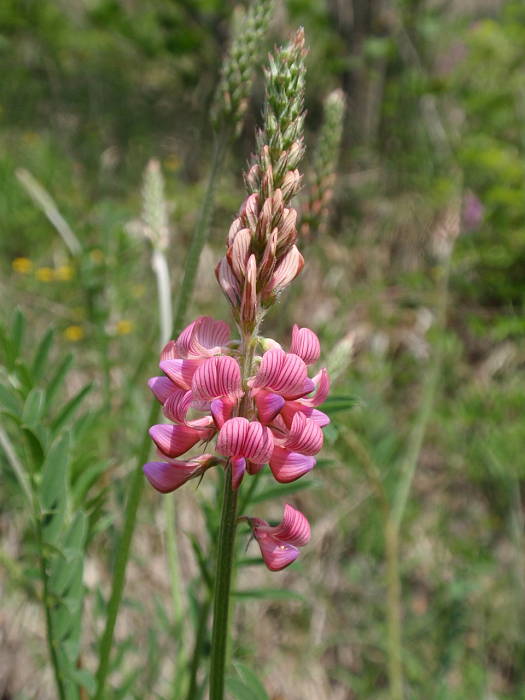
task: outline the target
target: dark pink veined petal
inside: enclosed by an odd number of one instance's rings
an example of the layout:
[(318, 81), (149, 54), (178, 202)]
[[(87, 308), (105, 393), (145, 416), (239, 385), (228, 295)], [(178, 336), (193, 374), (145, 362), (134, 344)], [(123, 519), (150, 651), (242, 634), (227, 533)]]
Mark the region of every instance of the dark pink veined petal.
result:
[(304, 395), (307, 376), (307, 369), (303, 360), (296, 355), (277, 349), (271, 349), (264, 353), (260, 367), (252, 383), (252, 388), (265, 388), (278, 393), (286, 398)]
[(238, 398), (241, 394), (241, 378), (239, 364), (233, 357), (227, 356), (218, 356), (207, 359), (198, 367), (193, 376), (192, 381), (192, 389), (193, 395), (196, 400), (212, 400), (218, 397), (227, 395)]
[(160, 362), (160, 367), (177, 386), (183, 389), (187, 390), (191, 388), (192, 379), (195, 372), (203, 361), (200, 359), (175, 359), (171, 360), (164, 360)]
[(211, 431), (200, 429), (184, 425), (172, 425), (160, 424), (152, 426), (149, 430), (149, 434), (161, 453), (169, 457), (177, 457), (183, 454), (194, 446), (199, 440), (203, 440), (211, 436)]
[(254, 528), (254, 536), (259, 545), (263, 559), (267, 567), (272, 571), (278, 571), (283, 569), (295, 561), (299, 554), (299, 550), (294, 546), (290, 544), (285, 544), (273, 538), (265, 532)]
[(220, 430), (226, 421), (232, 417), (233, 408), (236, 402), (233, 398), (225, 396), (214, 399), (211, 403), (210, 408), (215, 423), (218, 429)]
[(322, 447), (323, 441), (323, 434), (321, 428), (316, 423), (305, 416), (302, 412), (298, 411), (294, 415), (288, 436), (284, 444), (289, 450), (299, 452), (306, 455), (314, 455), (318, 453)]
[(312, 409), (311, 413), (308, 417), (321, 428), (331, 423), (329, 416), (323, 412), (317, 409)]
[(164, 376), (160, 377), (153, 377), (148, 380), (148, 386), (158, 401), (163, 405), (172, 392), (181, 392), (181, 389), (177, 386), (167, 377)]
[(267, 530), (268, 534), (284, 543), (288, 543), (298, 547), (304, 546), (309, 542), (311, 533), (309, 522), (301, 512), (290, 505), (286, 504), (284, 510), (283, 519), (280, 524)]
[(267, 462), (271, 456), (274, 446), (274, 440), (271, 432), (269, 428), (263, 425), (258, 421), (253, 421), (249, 423), (243, 445), (241, 454), (255, 463), (259, 464), (263, 464)]
[(274, 448), (269, 464), (272, 472), (276, 480), (281, 483), (288, 483), (294, 481), (302, 476), (312, 470), (315, 465), (315, 459), (314, 457), (301, 454), (276, 445)]
[(329, 393), (330, 383), (329, 376), (326, 368), (322, 368), (318, 374), (313, 377), (313, 381), (315, 390), (314, 396), (302, 398), (301, 402), (308, 406), (315, 407), (321, 405), (326, 399)]
[(292, 340), (290, 352), (297, 355), (308, 365), (315, 363), (320, 358), (320, 343), (316, 333), (305, 327), (301, 328), (295, 323), (292, 332)]
[(240, 417), (235, 417), (226, 421), (220, 430), (217, 441), (216, 448), (219, 453), (228, 456), (238, 456), (243, 454), (242, 450), (245, 438), (248, 431), (249, 422), (246, 418)]
[(246, 469), (246, 460), (242, 457), (234, 457), (231, 459), (232, 477), (232, 489), (237, 490), (241, 483)]
[(263, 424), (267, 424), (271, 422), (279, 412), (285, 403), (284, 398), (278, 394), (267, 391), (263, 389), (256, 392), (255, 397), (255, 402), (257, 409), (259, 418)]
[(247, 263), (241, 302), (240, 315), (241, 321), (245, 324), (254, 324), (257, 311), (257, 296), (256, 292), (257, 278), (257, 269), (255, 255), (251, 254)]
[(179, 358), (188, 359), (188, 354), (189, 346), (192, 337), (195, 331), (195, 328), (198, 323), (199, 319), (197, 319), (184, 328), (184, 329), (180, 334), (175, 342), (175, 346), (174, 350), (175, 354), (174, 359)]
[(294, 244), (289, 252), (284, 256), (275, 270), (269, 282), (266, 286), (263, 293), (263, 297), (266, 298), (277, 295), (297, 277), (304, 265), (304, 258)]
[(293, 401), (286, 401), (280, 413), (289, 429), (291, 425), (296, 412), (300, 411), (308, 418), (318, 425), (320, 428), (324, 427), (330, 423), (330, 419), (326, 414), (303, 403), (303, 400), (297, 400)]
[(185, 482), (202, 474), (209, 468), (218, 462), (217, 458), (211, 454), (204, 454), (196, 458), (188, 461), (182, 461), (172, 460), (169, 462), (150, 462), (144, 465), (143, 469), (147, 478), (154, 488), (163, 493), (167, 493), (173, 491), (185, 483)]
[(176, 340), (170, 340), (164, 347), (161, 352), (160, 357), (160, 361), (176, 359), (181, 359), (177, 351)]
[(201, 316), (195, 321), (195, 325), (187, 346), (188, 357), (210, 357), (219, 354), (230, 338), (230, 330), (227, 323), (207, 316)]
[(224, 256), (215, 268), (215, 273), (220, 287), (231, 304), (235, 308), (239, 308), (241, 301), (241, 288), (239, 282), (235, 276), (226, 256)]
[(251, 241), (251, 233), (249, 229), (243, 228), (236, 233), (228, 251), (228, 257), (232, 268), (235, 275), (241, 283), (244, 279), (248, 260)]
[(264, 463), (260, 463), (258, 464), (254, 462), (248, 460), (246, 465), (246, 469), (249, 474), (252, 475), (256, 474), (261, 471), (264, 465)]
[(191, 404), (192, 400), (192, 392), (178, 390), (171, 393), (164, 404), (163, 410), (165, 417), (176, 423), (184, 423), (186, 419), (186, 415)]

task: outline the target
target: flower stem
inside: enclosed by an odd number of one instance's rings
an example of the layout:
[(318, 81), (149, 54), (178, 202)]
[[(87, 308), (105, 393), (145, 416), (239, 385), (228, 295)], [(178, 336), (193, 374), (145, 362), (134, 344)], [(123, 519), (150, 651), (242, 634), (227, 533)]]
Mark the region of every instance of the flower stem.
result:
[[(115, 626), (124, 586), (126, 569), (130, 551), (130, 547), (139, 504), (144, 482), (143, 465), (147, 458), (151, 445), (151, 441), (147, 432), (146, 432), (137, 454), (137, 464), (131, 479), (131, 483), (125, 511), (124, 527), (120, 540), (113, 574), (111, 594), (107, 610), (106, 623), (100, 646), (99, 657), (99, 664), (96, 676), (97, 682), (97, 690), (94, 700), (101, 700), (106, 697), (105, 687), (109, 670), (110, 656)], [(151, 406), (147, 424), (150, 425), (155, 422), (158, 411), (158, 402), (153, 400)]]
[(237, 508), (237, 491), (233, 490), (231, 483), (231, 465), (228, 465), (225, 474), (224, 492), (219, 537), (215, 582), (215, 594), (214, 598), (212, 640), (210, 676), (210, 700), (223, 700), (224, 694), (224, 683), (227, 647), (228, 641), (228, 627), (230, 607), (230, 591), (234, 554)]

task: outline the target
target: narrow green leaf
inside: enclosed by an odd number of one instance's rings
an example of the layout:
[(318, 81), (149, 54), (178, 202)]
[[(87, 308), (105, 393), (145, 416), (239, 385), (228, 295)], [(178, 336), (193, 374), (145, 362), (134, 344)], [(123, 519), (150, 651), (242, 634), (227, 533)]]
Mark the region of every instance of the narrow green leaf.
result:
[(34, 466), (35, 465), (41, 465), (44, 459), (45, 453), (45, 448), (35, 431), (28, 428), (22, 427), (22, 431), (26, 439)]
[(45, 368), (54, 336), (54, 329), (50, 328), (45, 334), (37, 347), (34, 357), (31, 370), (35, 381), (39, 381)]
[(62, 361), (57, 368), (53, 376), (47, 386), (47, 405), (49, 406), (53, 400), (57, 392), (62, 386), (65, 379), (73, 363), (73, 356), (70, 352)]
[(254, 700), (252, 693), (250, 688), (243, 683), (238, 677), (230, 676), (226, 678), (225, 683), (226, 690), (229, 696), (235, 698), (235, 700)]
[(20, 309), (17, 308), (14, 315), (12, 326), (12, 332), (11, 334), (13, 350), (15, 357), (19, 357), (21, 354), (22, 345), (25, 333), (26, 321), (24, 316)]
[(95, 463), (83, 470), (75, 481), (72, 488), (72, 495), (73, 503), (82, 503), (89, 490), (98, 477), (108, 468), (108, 461), (102, 461)]
[(0, 405), (2, 406), (14, 416), (19, 416), (21, 412), (22, 407), (18, 396), (2, 385), (0, 385)]
[(61, 530), (65, 514), (66, 504), (66, 485), (70, 443), (69, 434), (65, 435), (54, 443), (47, 455), (42, 468), (42, 478), (39, 491), (45, 541), (54, 544)]
[(5, 364), (10, 370), (13, 369), (16, 356), (12, 341), (7, 332), (3, 324), (0, 324), (0, 346), (2, 347), (5, 358)]
[(277, 486), (272, 486), (258, 494), (256, 492), (251, 498), (249, 503), (253, 504), (259, 503), (279, 497), (289, 496), (290, 495), (306, 489), (312, 488), (314, 482), (310, 481), (298, 480), (294, 482), (286, 484), (281, 484)]
[(324, 413), (332, 414), (351, 409), (358, 403), (358, 398), (350, 395), (338, 396), (337, 395), (328, 397), (321, 407)]
[(51, 426), (52, 431), (55, 432), (59, 430), (75, 412), (92, 388), (92, 384), (87, 384), (68, 402), (66, 403), (52, 423)]
[(80, 510), (76, 515), (66, 534), (62, 547), (63, 557), (52, 562), (49, 578), (49, 588), (53, 594), (60, 596), (64, 595), (68, 590), (75, 579), (82, 579), (83, 569), (83, 560), (84, 548), (87, 532), (87, 519), (85, 514)]
[(234, 664), (235, 669), (238, 673), (239, 677), (246, 687), (250, 689), (252, 700), (269, 700), (269, 697), (262, 683), (253, 670), (243, 663), (238, 662)]
[(232, 593), (233, 596), (240, 599), (263, 599), (286, 600), (296, 600), (307, 604), (306, 598), (300, 594), (288, 589), (280, 589), (266, 588), (264, 589), (259, 589), (239, 590)]
[(85, 689), (90, 697), (94, 696), (96, 689), (96, 680), (94, 675), (86, 669), (79, 669), (74, 667), (68, 669), (65, 676), (70, 680), (74, 682), (77, 686)]
[(33, 388), (29, 393), (25, 402), (22, 415), (22, 420), (25, 425), (30, 428), (33, 428), (41, 422), (45, 404), (45, 392), (39, 388)]

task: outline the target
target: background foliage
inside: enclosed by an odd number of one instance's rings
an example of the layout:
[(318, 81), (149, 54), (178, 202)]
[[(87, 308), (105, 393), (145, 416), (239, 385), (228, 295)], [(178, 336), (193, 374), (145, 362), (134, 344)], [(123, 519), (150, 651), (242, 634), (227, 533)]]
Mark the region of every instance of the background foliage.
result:
[[(411, 697), (456, 700), (525, 697), (523, 508), (524, 446), (525, 98), (525, 8), (521, 0), (432, 3), (421, 0), (292, 0), (278, 5), (272, 24), (271, 44), (302, 22), (308, 38), (307, 141), (314, 145), (327, 92), (342, 85), (348, 100), (334, 209), (328, 233), (303, 241), (307, 265), (301, 279), (268, 320), (267, 333), (285, 343), (293, 319), (320, 332), (336, 395), (358, 397), (354, 407), (335, 401), (325, 459), (296, 499), (314, 524), (314, 540), (297, 565), (277, 578), (252, 565), (241, 570), (238, 589), (253, 593), (239, 608), (235, 637), (240, 664), (229, 690), (247, 687), (258, 697), (247, 667), (256, 667), (271, 698), (387, 698), (385, 632), (385, 556), (380, 511), (349, 429), (379, 469), (387, 492), (395, 487), (407, 437), (418, 411), (422, 384), (437, 339), (445, 341), (443, 372), (401, 534), (404, 660)], [(56, 598), (56, 624), (73, 645), (82, 643), (80, 672), (89, 691), (128, 476), (150, 402), (144, 382), (156, 369), (158, 336), (149, 250), (137, 231), (142, 173), (149, 157), (159, 157), (165, 174), (172, 230), (169, 260), (176, 290), (207, 174), (212, 141), (209, 109), (228, 35), (232, 4), (223, 0), (37, 0), (4, 0), (0, 5), (0, 203), (2, 362), (2, 425), (41, 484), (41, 509), (59, 518), (42, 548), (32, 513), (10, 463), (2, 457), (0, 585), (4, 602), (0, 624), (0, 687), (4, 698), (53, 698), (36, 584), (35, 552), (42, 551)], [(115, 659), (115, 697), (171, 697), (173, 619), (161, 534), (160, 496), (149, 491), (142, 503)], [(242, 176), (261, 106), (262, 84), (256, 83), (246, 125), (224, 164), (210, 244), (204, 251), (192, 312), (227, 317), (211, 273), (242, 192)], [(447, 332), (436, 331), (437, 231), (458, 171), (483, 214), (474, 224), (467, 216), (453, 256)], [(205, 485), (175, 495), (184, 580), (190, 591), (187, 614), (196, 616), (204, 594), (198, 554), (213, 526), (203, 504), (214, 499)], [(25, 168), (49, 191), (83, 247), (75, 257), (16, 177)], [(84, 629), (61, 625), (61, 607), (83, 574)], [(49, 503), (40, 445), (54, 449), (61, 476), (60, 503)], [(63, 583), (55, 548), (67, 552), (73, 578)], [(79, 551), (88, 551), (82, 575)]]

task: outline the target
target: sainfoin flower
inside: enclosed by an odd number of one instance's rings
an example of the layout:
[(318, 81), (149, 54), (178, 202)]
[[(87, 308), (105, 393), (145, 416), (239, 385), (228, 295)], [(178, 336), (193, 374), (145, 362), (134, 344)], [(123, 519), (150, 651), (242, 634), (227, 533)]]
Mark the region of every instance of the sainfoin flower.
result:
[(306, 545), (310, 538), (310, 526), (304, 515), (287, 503), (284, 509), (284, 514), (281, 523), (276, 526), (269, 526), (267, 522), (258, 518), (248, 518), (253, 534), (259, 545), (265, 563), (270, 570), (279, 571), (295, 561), (299, 554), (299, 547)]
[[(238, 489), (246, 474), (254, 475), (268, 463), (275, 480), (285, 483), (298, 479), (312, 469), (323, 442), (322, 428), (329, 423), (329, 418), (317, 408), (327, 396), (329, 385), (327, 372), (323, 368), (312, 379), (308, 375), (308, 367), (320, 358), (320, 345), (317, 336), (307, 328), (293, 327), (290, 352), (286, 352), (274, 341), (262, 338), (259, 346), (271, 347), (256, 358), (257, 371), (242, 384), (238, 345), (231, 339), (227, 324), (202, 315), (184, 329), (177, 340), (169, 342), (161, 353), (160, 369), (165, 373), (149, 380), (149, 387), (162, 406), (167, 422), (152, 426), (149, 431), (160, 458), (145, 465), (144, 472), (153, 487), (164, 494), (175, 490), (191, 479), (202, 478), (207, 470), (218, 465), (231, 465), (232, 488)], [(291, 515), (299, 512), (287, 505), (281, 530), (270, 527), (262, 521), (252, 519), (254, 535), (261, 546), (263, 557), (270, 569), (277, 570), (296, 559), (300, 542), (292, 536), (286, 543), (282, 538), (288, 533)], [(200, 445), (204, 446), (205, 454), (184, 455)], [(271, 547), (278, 541), (280, 547), (270, 554)], [(242, 401), (244, 416), (237, 415)], [(215, 440), (215, 450), (210, 449)]]

